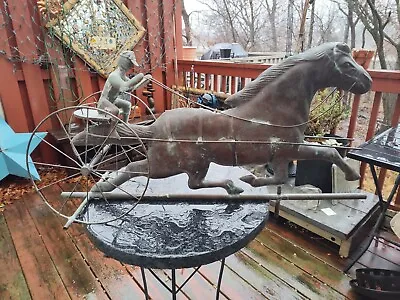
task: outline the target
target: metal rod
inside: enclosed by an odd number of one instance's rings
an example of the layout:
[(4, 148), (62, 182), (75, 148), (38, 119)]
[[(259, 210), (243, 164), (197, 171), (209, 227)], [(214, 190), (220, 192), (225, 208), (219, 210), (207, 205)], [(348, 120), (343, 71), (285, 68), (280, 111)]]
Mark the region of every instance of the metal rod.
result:
[(78, 198), (85, 198), (76, 210), (73, 215), (69, 217), (66, 223), (63, 227), (64, 229), (68, 229), (71, 224), (75, 221), (77, 217), (82, 211), (85, 207), (89, 200), (89, 197), (85, 197), (87, 196), (87, 193), (85, 192), (73, 192), (69, 194), (78, 193), (82, 193), (82, 196)]
[(216, 295), (216, 300), (219, 300), (220, 293), (222, 280), (224, 267), (225, 265), (225, 259), (224, 257), (221, 261), (220, 271), (219, 274), (217, 286)]
[(149, 295), (148, 290), (146, 277), (144, 268), (142, 267), (140, 267), (141, 271), (142, 278), (143, 282), (143, 288), (145, 296), (145, 299), (148, 300), (149, 300)]
[[(280, 203), (281, 199), (277, 199), (279, 200), (276, 200), (275, 207), (275, 212), (274, 217), (275, 215), (275, 220), (278, 220), (279, 218)], [(277, 196), (282, 196), (282, 186), (278, 185), (280, 186), (277, 186)]]
[(172, 286), (171, 285), (172, 293), (171, 291), (172, 295), (172, 299), (175, 300), (176, 300), (177, 293), (176, 288), (176, 271), (175, 269), (171, 269), (171, 274), (172, 272), (171, 276), (172, 278), (171, 282)]
[(186, 284), (193, 276), (197, 273), (201, 266), (196, 267), (195, 269), (186, 279), (179, 287), (176, 291), (178, 293)]
[(311, 139), (327, 139), (342, 140), (346, 140), (353, 141), (354, 139), (355, 138), (342, 137), (336, 136), (338, 137), (334, 136), (319, 136), (305, 135), (304, 138)]
[[(191, 202), (196, 202), (196, 200), (234, 201), (255, 202), (260, 202), (272, 200), (345, 200), (366, 199), (368, 195), (361, 193), (321, 193), (317, 194), (266, 194), (262, 195), (258, 194), (253, 195), (249, 194), (239, 195), (200, 194), (175, 194), (153, 195), (146, 195), (142, 196), (141, 202), (156, 202), (162, 200), (167, 200), (170, 202), (184, 201)], [(128, 200), (133, 199), (131, 195), (124, 193), (112, 191), (114, 192), (88, 192), (90, 193), (82, 192), (62, 192), (61, 197), (83, 198), (87, 197), (91, 199), (101, 199), (104, 197), (109, 200)]]

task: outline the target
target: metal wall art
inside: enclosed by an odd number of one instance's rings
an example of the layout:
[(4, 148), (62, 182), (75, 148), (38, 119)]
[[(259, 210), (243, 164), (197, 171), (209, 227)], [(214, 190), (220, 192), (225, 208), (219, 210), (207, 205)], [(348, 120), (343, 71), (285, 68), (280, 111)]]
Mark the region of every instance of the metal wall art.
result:
[(145, 30), (121, 0), (70, 0), (64, 3), (62, 9), (53, 14), (46, 26), (53, 33), (67, 46), (77, 53), (80, 57), (101, 75), (105, 77), (115, 69), (119, 55), (123, 50), (131, 50), (140, 40), (144, 34)]

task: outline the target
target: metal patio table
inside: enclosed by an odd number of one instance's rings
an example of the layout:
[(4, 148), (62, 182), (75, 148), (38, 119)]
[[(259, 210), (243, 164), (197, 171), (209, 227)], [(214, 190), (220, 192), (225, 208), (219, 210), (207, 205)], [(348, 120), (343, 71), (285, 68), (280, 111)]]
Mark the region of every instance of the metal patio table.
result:
[[(375, 185), (381, 211), (377, 220), (371, 232), (368, 236), (367, 242), (355, 258), (353, 258), (345, 270), (346, 273), (368, 248), (373, 239), (377, 235), (378, 231), (384, 220), (386, 212), (400, 184), (400, 122), (398, 125), (383, 132), (360, 146), (359, 149), (352, 150), (346, 155), (350, 158), (363, 162), (368, 163), (372, 174)], [(386, 201), (383, 200), (382, 192), (379, 183), (375, 167), (382, 167), (397, 173), (397, 177), (390, 193)]]
[[(87, 229), (89, 236), (98, 248), (107, 255), (125, 263), (140, 266), (143, 282), (143, 287), (145, 299), (149, 299), (149, 294), (145, 272), (146, 268), (166, 288), (170, 291), (172, 299), (176, 299), (176, 295), (197, 271), (203, 265), (220, 260), (221, 264), (216, 291), (216, 299), (219, 299), (225, 261), (226, 257), (238, 251), (249, 243), (264, 227), (268, 218), (268, 202), (223, 203), (209, 200), (197, 201), (165, 201), (160, 202), (141, 202), (128, 214), (121, 219), (107, 224), (88, 225)], [(124, 200), (113, 203), (97, 202), (88, 206), (86, 213), (91, 220), (95, 220), (120, 214), (120, 210), (129, 205), (129, 201)], [(191, 274), (178, 288), (176, 284), (175, 269), (188, 268), (195, 267)], [(171, 269), (171, 287), (164, 283), (152, 269)]]

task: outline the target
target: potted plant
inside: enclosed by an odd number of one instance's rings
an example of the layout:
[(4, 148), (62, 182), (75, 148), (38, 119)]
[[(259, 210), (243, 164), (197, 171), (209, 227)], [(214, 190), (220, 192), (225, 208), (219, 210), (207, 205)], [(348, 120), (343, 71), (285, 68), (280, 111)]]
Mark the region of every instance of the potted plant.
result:
[[(309, 122), (305, 131), (305, 135), (308, 136), (307, 140), (311, 142), (316, 142), (331, 146), (345, 146), (349, 145), (349, 141), (334, 134), (336, 128), (340, 122), (348, 117), (350, 110), (349, 105), (343, 101), (341, 94), (338, 90), (328, 89), (322, 89), (315, 96), (311, 108)], [(332, 192), (332, 180), (331, 173), (332, 163), (320, 160), (305, 160), (297, 162), (296, 178), (295, 185), (299, 185), (310, 184), (319, 188), (326, 193)], [(340, 148), (336, 148), (343, 157), (347, 152)], [(314, 138), (309, 138), (311, 136)]]

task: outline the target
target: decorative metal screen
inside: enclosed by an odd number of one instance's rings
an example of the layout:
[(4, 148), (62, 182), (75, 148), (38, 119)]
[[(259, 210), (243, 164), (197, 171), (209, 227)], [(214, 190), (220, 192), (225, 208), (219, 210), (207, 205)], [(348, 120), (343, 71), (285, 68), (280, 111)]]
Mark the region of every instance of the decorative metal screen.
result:
[(105, 0), (101, 1), (91, 0), (70, 0), (63, 5), (63, 9), (54, 16), (46, 25), (50, 30), (94, 69), (100, 74), (105, 77), (115, 69), (120, 52), (124, 50), (130, 50), (137, 44), (144, 34), (145, 30), (123, 3), (119, 0)]

